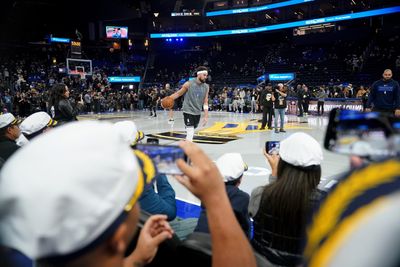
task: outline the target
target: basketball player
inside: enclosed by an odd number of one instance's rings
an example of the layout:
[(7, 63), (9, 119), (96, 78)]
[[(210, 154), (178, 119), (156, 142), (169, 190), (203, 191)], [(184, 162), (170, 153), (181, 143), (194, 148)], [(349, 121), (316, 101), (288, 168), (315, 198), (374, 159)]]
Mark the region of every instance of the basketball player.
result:
[(204, 110), (204, 115), (203, 119), (202, 126), (206, 125), (208, 118), (208, 102), (209, 86), (206, 82), (208, 76), (208, 72), (207, 67), (201, 66), (196, 69), (196, 79), (186, 82), (182, 87), (182, 88), (170, 96), (172, 98), (175, 100), (181, 96), (185, 94), (182, 111), (183, 110), (184, 121), (186, 128), (186, 140), (191, 141), (193, 140), (194, 130), (198, 125), (200, 121), (202, 106)]
[(168, 115), (168, 119), (169, 117), (168, 122), (169, 124), (173, 124), (174, 122), (173, 111), (174, 111), (172, 107), (170, 110), (169, 108)]

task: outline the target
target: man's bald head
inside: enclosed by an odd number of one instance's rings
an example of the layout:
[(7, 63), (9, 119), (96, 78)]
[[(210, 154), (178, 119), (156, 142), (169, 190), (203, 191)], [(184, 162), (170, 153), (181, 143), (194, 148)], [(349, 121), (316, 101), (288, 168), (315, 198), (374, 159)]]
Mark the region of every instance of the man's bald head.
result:
[(385, 69), (383, 73), (383, 79), (386, 81), (391, 79), (392, 77), (392, 70), (390, 69)]

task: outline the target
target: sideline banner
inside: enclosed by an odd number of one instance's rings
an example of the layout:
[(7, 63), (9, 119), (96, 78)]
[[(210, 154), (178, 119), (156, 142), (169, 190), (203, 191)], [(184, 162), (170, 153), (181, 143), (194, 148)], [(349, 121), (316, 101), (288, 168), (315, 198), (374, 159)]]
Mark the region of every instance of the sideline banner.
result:
[[(328, 114), (332, 109), (336, 108), (354, 110), (362, 111), (363, 109), (363, 104), (361, 100), (362, 99), (340, 99), (335, 101), (329, 100), (324, 102), (324, 114)], [(297, 100), (288, 100), (288, 114), (292, 114), (294, 115), (298, 113), (298, 111)], [(317, 100), (311, 100), (309, 103), (309, 113), (317, 113)]]

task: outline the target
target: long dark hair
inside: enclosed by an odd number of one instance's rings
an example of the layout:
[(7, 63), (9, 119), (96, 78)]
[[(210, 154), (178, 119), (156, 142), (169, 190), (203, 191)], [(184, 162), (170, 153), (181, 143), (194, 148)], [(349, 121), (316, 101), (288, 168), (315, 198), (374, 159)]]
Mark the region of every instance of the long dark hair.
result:
[(65, 98), (64, 94), (66, 90), (66, 85), (63, 83), (58, 83), (53, 86), (50, 92), (50, 97), (49, 102), (50, 106), (54, 106), (55, 108), (57, 107), (60, 100)]
[(278, 220), (278, 223), (274, 223), (274, 227), (273, 231), (282, 235), (289, 237), (298, 237), (302, 235), (310, 209), (311, 203), (311, 196), (316, 189), (320, 181), (321, 173), (321, 169), (319, 165), (308, 168), (302, 168), (294, 166), (280, 159), (278, 165), (277, 180), (264, 188), (262, 199), (258, 214), (262, 216), (260, 221), (262, 225), (272, 218), (264, 216), (267, 214)]

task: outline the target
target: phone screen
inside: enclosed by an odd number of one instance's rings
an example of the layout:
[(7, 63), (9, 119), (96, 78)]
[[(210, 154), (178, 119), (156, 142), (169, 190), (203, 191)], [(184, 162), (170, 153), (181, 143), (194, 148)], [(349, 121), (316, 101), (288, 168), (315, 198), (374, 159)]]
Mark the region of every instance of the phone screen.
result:
[(279, 154), (280, 142), (281, 141), (267, 141), (265, 144), (265, 150), (267, 153), (272, 155), (273, 154), (277, 154), (275, 155)]
[(398, 148), (398, 140), (393, 134), (397, 131), (396, 126), (398, 119), (376, 112), (363, 113), (358, 111), (350, 110), (344, 110), (334, 109), (331, 113), (326, 134), (325, 136), (324, 147), (334, 152), (362, 156), (385, 156), (392, 155)]
[(187, 157), (184, 152), (180, 147), (176, 146), (163, 145), (151, 144), (137, 144), (136, 149), (140, 150), (149, 156), (153, 161), (157, 169), (158, 173), (163, 174), (183, 174), (176, 164), (176, 160), (180, 158), (187, 161)]

